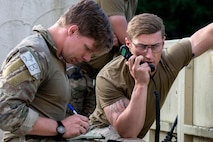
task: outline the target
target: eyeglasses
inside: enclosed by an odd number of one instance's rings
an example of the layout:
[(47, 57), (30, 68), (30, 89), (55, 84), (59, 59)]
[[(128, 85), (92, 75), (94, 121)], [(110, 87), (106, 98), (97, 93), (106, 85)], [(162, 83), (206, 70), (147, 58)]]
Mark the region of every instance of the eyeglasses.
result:
[(138, 49), (145, 53), (146, 51), (147, 53), (148, 48), (151, 48), (152, 52), (153, 53), (157, 53), (161, 52), (162, 48), (163, 48), (162, 43), (162, 42), (151, 45), (145, 45), (141, 43), (136, 44), (132, 41), (131, 41), (133, 45), (137, 48), (140, 48)]

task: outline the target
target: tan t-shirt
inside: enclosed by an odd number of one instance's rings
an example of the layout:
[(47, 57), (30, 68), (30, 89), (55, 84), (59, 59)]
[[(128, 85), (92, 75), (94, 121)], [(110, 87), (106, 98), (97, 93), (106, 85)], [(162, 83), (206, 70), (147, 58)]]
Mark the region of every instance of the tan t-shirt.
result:
[[(119, 56), (113, 60), (104, 67), (99, 73), (96, 79), (96, 99), (97, 104), (96, 108), (94, 112), (90, 117), (91, 123), (95, 126), (100, 127), (104, 127), (110, 125), (103, 111), (103, 108), (110, 105), (115, 102), (124, 97), (130, 99), (134, 85), (134, 80), (130, 74), (127, 65), (125, 64), (126, 60), (121, 56)], [(160, 95), (160, 105), (162, 106), (165, 100), (169, 90), (171, 86), (178, 74), (181, 69), (189, 63), (192, 58), (191, 44), (190, 44), (189, 40), (182, 40), (176, 44), (172, 47), (163, 50), (161, 60), (157, 66), (157, 70), (153, 78), (156, 81), (157, 89)], [(155, 114), (155, 94), (154, 96), (155, 87), (153, 81), (150, 80), (148, 87), (147, 104), (145, 123), (143, 128), (138, 136), (139, 138), (143, 138), (153, 123), (156, 117)]]
[(93, 0), (99, 4), (99, 5), (104, 11), (108, 16), (117, 15), (121, 15), (125, 16), (128, 22), (131, 20), (131, 19), (135, 14), (138, 2), (138, 0)]

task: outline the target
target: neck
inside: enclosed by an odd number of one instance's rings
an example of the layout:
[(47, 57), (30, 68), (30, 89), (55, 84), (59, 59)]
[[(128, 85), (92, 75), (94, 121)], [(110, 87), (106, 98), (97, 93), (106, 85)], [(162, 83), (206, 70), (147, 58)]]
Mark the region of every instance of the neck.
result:
[(57, 55), (60, 56), (61, 54), (61, 52), (62, 50), (65, 37), (64, 36), (65, 30), (63, 29), (66, 29), (61, 27), (57, 24), (55, 24), (49, 28), (48, 29), (48, 30), (52, 37), (55, 43), (57, 50)]

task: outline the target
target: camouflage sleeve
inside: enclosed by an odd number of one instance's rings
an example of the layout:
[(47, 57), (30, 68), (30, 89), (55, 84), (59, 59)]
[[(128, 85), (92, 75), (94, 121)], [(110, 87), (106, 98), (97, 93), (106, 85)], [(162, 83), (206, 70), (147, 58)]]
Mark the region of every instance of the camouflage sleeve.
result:
[(31, 130), (33, 125), (34, 125), (38, 118), (38, 113), (33, 110), (29, 108), (29, 104), (33, 101), (38, 88), (42, 81), (47, 71), (45, 73), (44, 71), (47, 66), (47, 62), (43, 52), (35, 52), (29, 48), (24, 48), (22, 49), (17, 49), (12, 51), (6, 59), (2, 65), (0, 73), (0, 129), (14, 133), (20, 135), (24, 135)]

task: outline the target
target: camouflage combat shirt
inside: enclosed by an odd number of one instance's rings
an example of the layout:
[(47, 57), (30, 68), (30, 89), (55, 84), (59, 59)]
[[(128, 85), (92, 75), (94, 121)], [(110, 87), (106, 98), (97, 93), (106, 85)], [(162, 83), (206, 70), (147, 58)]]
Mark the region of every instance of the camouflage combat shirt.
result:
[(30, 131), (37, 120), (39, 116), (49, 118), (56, 120), (60, 120), (64, 119), (66, 111), (66, 106), (70, 97), (70, 91), (69, 81), (65, 72), (65, 64), (64, 60), (56, 55), (56, 50), (55, 44), (49, 32), (40, 25), (33, 27), (34, 32), (36, 33), (26, 38), (19, 44), (10, 52), (5, 60), (2, 65), (0, 73), (0, 130), (8, 131), (12, 134), (20, 137), (26, 135), (26, 133)]

